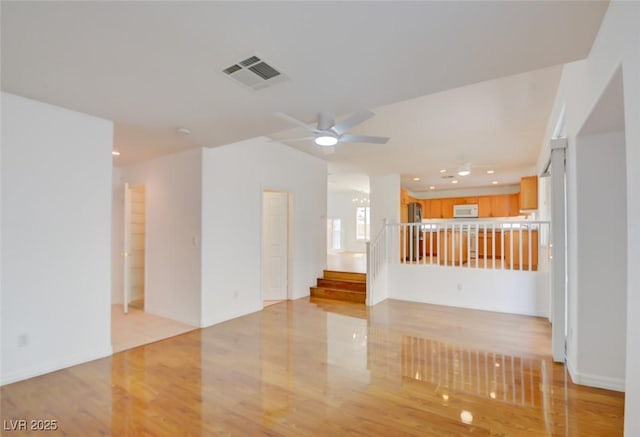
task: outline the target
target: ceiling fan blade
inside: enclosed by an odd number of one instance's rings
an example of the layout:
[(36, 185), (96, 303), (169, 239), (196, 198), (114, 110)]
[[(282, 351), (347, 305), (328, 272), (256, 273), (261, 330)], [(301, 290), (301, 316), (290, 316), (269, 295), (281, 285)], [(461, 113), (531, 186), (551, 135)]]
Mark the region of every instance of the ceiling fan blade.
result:
[(339, 123), (335, 124), (331, 129), (339, 135), (343, 134), (351, 128), (367, 120), (375, 115), (374, 113), (368, 110), (363, 110), (352, 115)]
[(315, 136), (308, 136), (306, 137), (297, 137), (291, 138), (277, 139), (271, 139), (271, 142), (282, 142), (297, 141), (314, 140), (315, 138)]
[(359, 135), (355, 135), (345, 134), (340, 137), (340, 142), (363, 143), (386, 144), (390, 138), (386, 137), (382, 137)]
[(279, 112), (275, 114), (281, 118), (292, 123), (304, 128), (305, 129), (311, 132), (316, 133), (317, 129), (314, 127), (288, 115), (280, 112)]

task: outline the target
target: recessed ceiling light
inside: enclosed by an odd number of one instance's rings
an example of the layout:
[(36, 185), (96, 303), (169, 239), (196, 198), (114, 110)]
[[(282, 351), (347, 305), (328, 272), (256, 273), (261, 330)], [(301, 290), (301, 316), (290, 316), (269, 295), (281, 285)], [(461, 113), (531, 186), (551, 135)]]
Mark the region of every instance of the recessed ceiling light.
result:
[(336, 145), (338, 141), (338, 138), (334, 136), (328, 135), (323, 135), (316, 137), (314, 141), (318, 145), (327, 147)]
[(497, 183), (498, 185), (498, 181), (494, 180), (493, 182), (492, 180), (492, 184), (496, 185)]
[(433, 190), (437, 187), (433, 186), (430, 186), (429, 189), (431, 190)]
[(414, 176), (413, 181), (419, 181), (422, 180), (418, 177), (415, 177)]
[(112, 155), (115, 156), (119, 156), (120, 154), (120, 152), (116, 150), (112, 150)]
[(458, 182), (458, 180), (454, 179), (450, 182), (453, 184), (457, 184)]
[(487, 170), (487, 174), (493, 174), (496, 172), (493, 170)]
[(440, 173), (444, 173), (448, 170), (445, 169), (442, 169), (441, 168)]

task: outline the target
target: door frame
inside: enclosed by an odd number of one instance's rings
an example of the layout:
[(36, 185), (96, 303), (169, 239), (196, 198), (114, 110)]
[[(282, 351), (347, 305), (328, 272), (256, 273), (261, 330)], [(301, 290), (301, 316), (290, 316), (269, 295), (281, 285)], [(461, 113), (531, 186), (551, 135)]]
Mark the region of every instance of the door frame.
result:
[(286, 300), (292, 300), (292, 275), (293, 229), (292, 225), (293, 219), (293, 193), (285, 190), (267, 188), (262, 186), (260, 193), (260, 240), (261, 244), (260, 257), (260, 295), (261, 305), (264, 300), (265, 291), (264, 282), (265, 273), (264, 271), (265, 243), (264, 217), (265, 211), (265, 198), (264, 194), (268, 192), (282, 193), (287, 194), (287, 251), (286, 255), (287, 261), (287, 271), (286, 278), (287, 282), (286, 291)]
[(148, 245), (149, 239), (147, 221), (148, 213), (147, 188), (145, 183), (136, 183), (124, 182), (124, 201), (123, 214), (124, 218), (123, 235), (124, 246), (123, 247), (123, 312), (128, 315), (128, 298), (131, 294), (130, 285), (128, 279), (129, 273), (127, 268), (130, 256), (127, 243), (130, 237), (131, 205), (131, 195), (130, 190), (137, 187), (143, 187), (145, 195), (144, 208), (144, 254), (143, 258), (144, 268), (144, 281), (143, 298), (144, 302), (143, 311), (147, 313), (148, 291)]

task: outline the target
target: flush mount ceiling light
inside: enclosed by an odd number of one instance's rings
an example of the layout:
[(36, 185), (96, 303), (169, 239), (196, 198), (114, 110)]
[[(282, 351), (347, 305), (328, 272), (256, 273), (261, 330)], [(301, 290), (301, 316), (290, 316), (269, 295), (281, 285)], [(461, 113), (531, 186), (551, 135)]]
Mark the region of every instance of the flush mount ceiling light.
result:
[(433, 186), (430, 186), (429, 189), (431, 190), (433, 190), (437, 187)]
[(419, 181), (422, 180), (418, 177), (415, 177), (414, 176), (413, 181)]
[(494, 185), (498, 184), (498, 181), (494, 180), (495, 181), (492, 181), (493, 186)]
[(326, 147), (335, 146), (338, 142), (338, 137), (326, 134), (325, 134), (320, 136), (316, 137), (314, 141), (317, 145)]
[(496, 172), (493, 170), (487, 170), (487, 174), (493, 174)]
[(458, 169), (457, 174), (461, 176), (466, 176), (470, 174), (471, 174), (471, 164), (469, 163), (467, 163), (463, 165)]
[(451, 181), (452, 184), (457, 184), (458, 182), (458, 180), (454, 179), (452, 180)]
[(443, 173), (444, 173), (448, 170), (445, 169), (442, 169), (438, 172)]

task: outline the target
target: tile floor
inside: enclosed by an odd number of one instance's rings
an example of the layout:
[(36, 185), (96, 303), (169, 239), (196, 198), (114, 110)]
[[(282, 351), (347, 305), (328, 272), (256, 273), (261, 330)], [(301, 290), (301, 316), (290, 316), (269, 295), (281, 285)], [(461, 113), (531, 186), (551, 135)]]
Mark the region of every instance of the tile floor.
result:
[(191, 331), (199, 328), (185, 324), (161, 317), (147, 313), (138, 309), (130, 308), (128, 314), (123, 314), (123, 306), (120, 304), (112, 305), (112, 343), (113, 353), (119, 352), (139, 346), (151, 343)]

